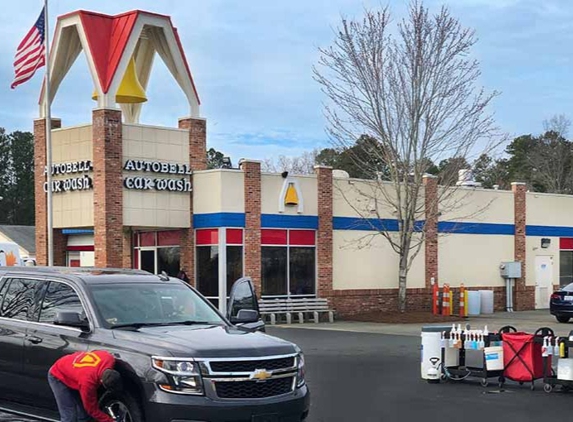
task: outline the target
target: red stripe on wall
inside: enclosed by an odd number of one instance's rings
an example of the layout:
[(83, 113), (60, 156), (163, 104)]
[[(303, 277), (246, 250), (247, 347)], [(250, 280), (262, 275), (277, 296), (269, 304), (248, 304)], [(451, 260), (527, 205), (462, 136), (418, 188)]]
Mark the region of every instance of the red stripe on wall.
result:
[(560, 238), (560, 249), (563, 250), (573, 250), (573, 238)]
[(179, 246), (181, 239), (181, 232), (178, 230), (172, 230), (170, 231), (161, 231), (157, 233), (157, 240), (158, 246)]
[(287, 230), (267, 229), (261, 229), (261, 244), (266, 245), (287, 245)]
[(149, 246), (156, 246), (155, 243), (155, 232), (144, 232), (140, 234), (140, 246), (144, 247)]
[(289, 245), (306, 245), (313, 246), (316, 244), (315, 235), (315, 230), (289, 230)]
[(80, 245), (76, 246), (67, 246), (67, 251), (94, 251), (94, 246), (92, 245)]
[(196, 232), (196, 245), (218, 245), (218, 229), (198, 229)]
[(242, 245), (243, 243), (243, 230), (241, 229), (227, 229), (226, 232), (226, 243), (229, 244)]

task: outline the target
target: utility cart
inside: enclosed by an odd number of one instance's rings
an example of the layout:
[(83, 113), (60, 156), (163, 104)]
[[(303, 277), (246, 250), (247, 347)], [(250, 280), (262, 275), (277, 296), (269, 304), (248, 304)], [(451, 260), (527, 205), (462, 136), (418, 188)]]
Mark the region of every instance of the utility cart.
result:
[(543, 379), (544, 385), (544, 391), (548, 393), (552, 392), (555, 386), (560, 386), (562, 391), (566, 392), (573, 389), (573, 358), (570, 358), (569, 349), (573, 347), (573, 331), (571, 331), (568, 337), (551, 337), (547, 343), (543, 344), (544, 349), (543, 358), (543, 363), (544, 375)]
[[(441, 380), (446, 381), (450, 380), (457, 381), (461, 381), (471, 378), (480, 380), (480, 384), (484, 387), (488, 386), (491, 378), (496, 378), (500, 387), (503, 385), (503, 350), (501, 346), (502, 339), (501, 334), (503, 329), (498, 333), (489, 333), (480, 337), (480, 343), (476, 349), (472, 339), (472, 334), (445, 332), (441, 352)], [(452, 336), (462, 344), (457, 343), (457, 346), (451, 347)], [(452, 353), (456, 355), (452, 360)]]
[(535, 389), (535, 380), (545, 378), (545, 364), (543, 360), (543, 344), (547, 338), (555, 337), (552, 328), (544, 327), (539, 329), (533, 334), (522, 332), (517, 332), (511, 329), (501, 334), (501, 338), (503, 342), (504, 363), (504, 372), (500, 384), (504, 383), (506, 378), (518, 382), (522, 386), (526, 381), (531, 383), (531, 390)]

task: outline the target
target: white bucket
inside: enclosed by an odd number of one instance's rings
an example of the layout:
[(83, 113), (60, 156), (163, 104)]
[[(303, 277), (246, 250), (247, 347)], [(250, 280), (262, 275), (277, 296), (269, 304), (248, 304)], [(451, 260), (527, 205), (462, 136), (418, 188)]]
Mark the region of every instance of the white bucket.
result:
[(470, 291), (465, 291), (468, 295), (468, 315), (480, 315), (481, 301), (481, 296), (479, 292), (480, 291)]
[[(441, 355), (442, 347), (441, 336), (442, 332), (449, 332), (452, 327), (450, 326), (423, 326), (421, 334), (421, 375), (422, 379), (430, 379), (428, 376), (428, 371), (433, 368), (437, 368), (441, 369)], [(457, 366), (459, 363), (459, 353), (458, 349), (452, 348), (445, 348), (445, 354), (446, 366)], [(433, 359), (437, 363), (435, 364), (431, 363)]]
[(499, 370), (503, 370), (504, 366), (503, 347), (497, 346), (489, 347), (484, 348), (484, 353), (486, 365), (486, 369), (489, 371)]
[(479, 290), (481, 303), (480, 306), (480, 310), (481, 314), (494, 314), (494, 292), (491, 290)]

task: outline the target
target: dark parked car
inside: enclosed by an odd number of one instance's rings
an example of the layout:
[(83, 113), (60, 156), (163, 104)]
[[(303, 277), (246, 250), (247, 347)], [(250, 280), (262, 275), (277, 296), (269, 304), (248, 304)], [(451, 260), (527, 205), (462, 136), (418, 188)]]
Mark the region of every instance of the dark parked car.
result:
[(304, 356), (296, 345), (265, 334), (251, 280), (247, 278), (237, 280), (232, 290), (226, 318), (191, 286), (177, 279), (134, 270), (52, 268), (40, 267), (0, 267), (0, 408), (57, 421), (57, 408), (47, 381), (48, 368), (60, 357), (71, 352), (104, 349), (115, 355), (126, 386), (122, 394), (112, 395), (101, 391), (100, 402), (102, 409), (111, 408), (127, 422), (233, 422), (300, 422), (308, 416), (310, 398), (304, 377)]
[(573, 283), (561, 288), (557, 291), (552, 294), (550, 298), (550, 313), (556, 317), (557, 321), (563, 323), (567, 323), (573, 315)]

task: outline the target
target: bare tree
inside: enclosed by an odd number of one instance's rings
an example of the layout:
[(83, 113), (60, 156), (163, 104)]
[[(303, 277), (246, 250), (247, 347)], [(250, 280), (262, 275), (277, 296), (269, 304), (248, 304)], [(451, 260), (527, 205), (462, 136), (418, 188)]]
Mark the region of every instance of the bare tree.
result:
[(545, 132), (552, 132), (565, 139), (568, 135), (569, 129), (571, 125), (571, 120), (561, 113), (560, 115), (556, 115), (552, 116), (549, 120), (544, 120), (543, 125)]
[[(480, 75), (479, 63), (471, 57), (471, 49), (476, 42), (474, 31), (463, 28), (445, 7), (433, 16), (420, 2), (410, 3), (408, 17), (397, 24), (397, 31), (392, 30), (389, 9), (366, 10), (362, 20), (342, 19), (333, 45), (320, 50), (321, 57), (313, 72), (328, 101), (325, 110), (330, 138), (336, 147), (347, 147), (363, 133), (379, 141), (380, 148), (371, 150), (367, 159), (356, 156), (362, 166), (369, 167), (375, 172), (382, 162), (389, 171), (389, 182), (379, 180), (363, 184), (358, 196), (365, 199), (365, 204), (349, 203), (377, 235), (383, 235), (399, 257), (399, 310), (405, 312), (408, 272), (424, 241), (424, 218), (423, 179), (430, 163), (453, 157), (469, 162), (500, 142), (501, 137), (487, 108), (497, 93), (487, 93), (475, 86)], [(438, 189), (437, 201), (442, 213), (446, 207), (453, 207), (460, 200), (455, 187)], [(393, 227), (383, 218), (390, 211), (396, 218), (399, 226)], [(456, 185), (445, 180), (439, 180), (443, 184)]]
[(312, 151), (304, 151), (301, 155), (292, 157), (281, 155), (275, 158), (276, 159), (270, 158), (264, 159), (262, 165), (262, 171), (275, 173), (279, 172), (288, 171), (289, 173), (303, 175), (314, 173), (314, 167), (318, 150), (314, 150)]

